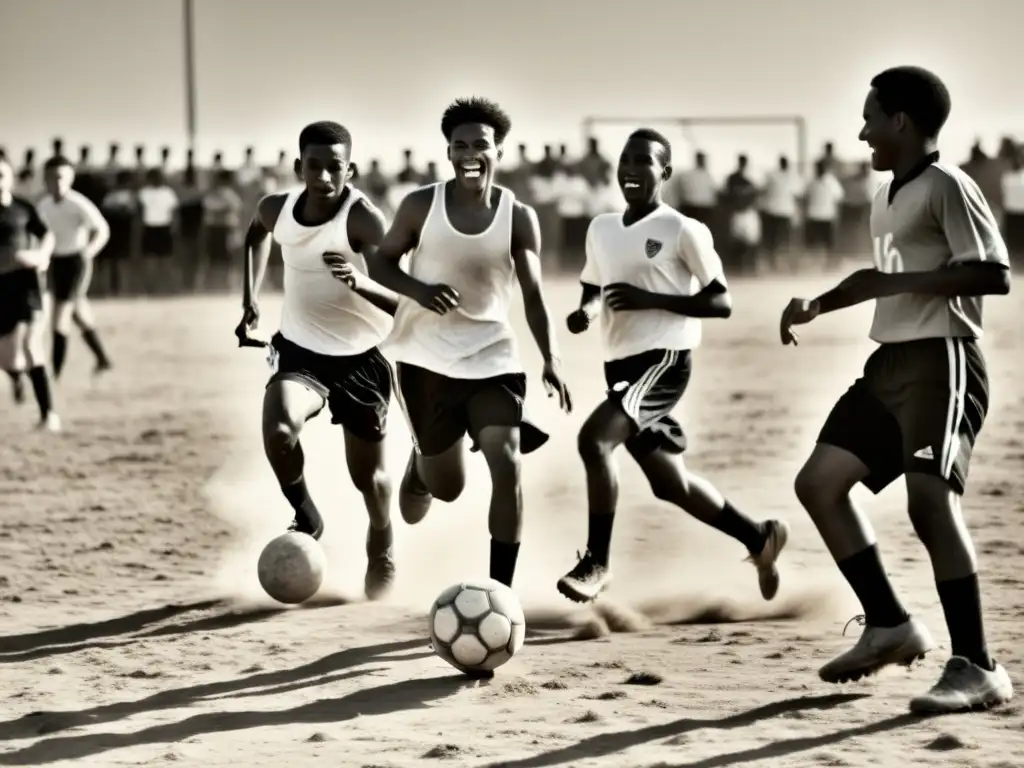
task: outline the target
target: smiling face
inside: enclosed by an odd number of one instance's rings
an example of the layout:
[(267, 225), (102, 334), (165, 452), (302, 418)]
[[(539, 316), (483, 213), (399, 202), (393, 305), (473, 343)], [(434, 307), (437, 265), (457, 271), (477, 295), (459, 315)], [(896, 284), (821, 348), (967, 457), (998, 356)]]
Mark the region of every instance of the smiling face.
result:
[(663, 164), (661, 159), (664, 149), (659, 143), (646, 139), (633, 137), (627, 141), (619, 158), (617, 176), (619, 187), (628, 205), (636, 205), (653, 202), (659, 197), (662, 185), (671, 175), (671, 167)]
[(494, 127), (481, 123), (468, 123), (456, 126), (452, 132), (447, 153), (454, 169), (456, 182), (467, 189), (481, 190), (490, 182), (496, 167), (502, 156), (502, 147), (496, 142)]
[(906, 116), (901, 112), (888, 116), (883, 110), (878, 98), (876, 89), (872, 88), (867, 95), (863, 110), (864, 124), (858, 138), (868, 144), (872, 151), (871, 164), (874, 169), (880, 171), (890, 171), (895, 168), (899, 154), (902, 134), (907, 126)]

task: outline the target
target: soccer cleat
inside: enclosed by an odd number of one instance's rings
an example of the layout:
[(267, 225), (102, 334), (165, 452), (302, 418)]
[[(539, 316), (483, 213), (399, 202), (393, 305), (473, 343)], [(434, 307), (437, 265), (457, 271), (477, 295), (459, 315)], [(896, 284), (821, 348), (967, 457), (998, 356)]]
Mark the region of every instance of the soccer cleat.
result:
[(767, 530), (767, 537), (760, 553), (750, 555), (747, 560), (753, 563), (757, 569), (759, 585), (762, 596), (765, 600), (772, 600), (778, 592), (780, 580), (777, 563), (780, 554), (788, 541), (789, 531), (788, 524), (780, 520), (770, 520), (765, 523)]
[(429, 510), (433, 498), (417, 471), (416, 463), (417, 449), (413, 448), (399, 489), (399, 506), (403, 519), (409, 524), (416, 524), (424, 518)]
[(1008, 703), (1013, 697), (1012, 683), (1005, 669), (997, 663), (994, 670), (987, 670), (962, 657), (953, 656), (948, 661), (937, 683), (926, 693), (910, 700), (910, 711), (917, 714), (946, 714), (973, 710), (986, 709)]
[(907, 666), (918, 660), (923, 659), (926, 653), (934, 648), (935, 644), (929, 632), (923, 623), (911, 617), (900, 625), (889, 628), (866, 625), (860, 638), (853, 648), (825, 664), (819, 671), (820, 678), (825, 682), (838, 683), (858, 680), (863, 677), (871, 675), (886, 666), (896, 664)]
[(296, 511), (295, 515), (287, 530), (293, 532), (298, 532), (306, 534), (310, 536), (315, 540), (319, 540), (323, 534), (324, 528), (324, 523), (318, 512), (307, 510), (302, 511)]
[(593, 601), (608, 587), (612, 579), (612, 574), (608, 568), (596, 562), (588, 550), (581, 556), (577, 553), (578, 561), (575, 567), (557, 582), (557, 589), (564, 596), (577, 603), (584, 603)]
[(96, 362), (93, 371), (93, 375), (97, 377), (112, 370), (114, 365), (108, 360)]
[(392, 547), (389, 541), (378, 543), (374, 541), (374, 530), (371, 528), (368, 534), (367, 543), (367, 568), (364, 581), (364, 591), (367, 598), (372, 601), (384, 598), (390, 591), (394, 582), (396, 570)]

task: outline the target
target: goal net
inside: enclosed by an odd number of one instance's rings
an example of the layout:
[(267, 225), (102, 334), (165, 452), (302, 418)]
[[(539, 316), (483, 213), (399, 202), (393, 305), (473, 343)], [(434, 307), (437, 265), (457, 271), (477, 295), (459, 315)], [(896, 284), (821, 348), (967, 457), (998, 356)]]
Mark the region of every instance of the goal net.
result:
[(706, 153), (709, 171), (720, 182), (736, 168), (738, 155), (745, 154), (749, 159), (749, 171), (754, 181), (761, 181), (766, 173), (775, 168), (781, 155), (788, 156), (792, 167), (806, 177), (808, 170), (808, 152), (805, 119), (800, 116), (744, 116), (670, 117), (590, 116), (582, 121), (583, 147), (592, 138), (596, 138), (604, 155), (614, 163), (620, 149), (629, 133), (640, 127), (652, 128), (662, 133), (672, 142), (674, 164), (679, 171), (692, 167), (694, 154), (699, 151)]

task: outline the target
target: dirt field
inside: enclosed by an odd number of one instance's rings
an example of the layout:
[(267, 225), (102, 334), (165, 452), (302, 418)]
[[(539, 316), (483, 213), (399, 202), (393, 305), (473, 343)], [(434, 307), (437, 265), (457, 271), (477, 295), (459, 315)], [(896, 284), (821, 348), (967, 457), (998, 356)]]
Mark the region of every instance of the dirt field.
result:
[[(524, 463), (527, 527), (517, 582), (532, 633), (524, 650), (489, 683), (464, 681), (427, 650), (424, 618), (432, 597), (450, 582), (486, 573), (486, 474), (479, 456), (465, 497), (452, 506), (437, 504), (421, 527), (405, 528), (395, 511), (400, 575), (394, 599), (384, 605), (359, 603), (365, 511), (347, 487), (340, 435), (323, 422), (312, 424), (305, 439), (310, 486), (329, 518), (324, 541), (333, 569), (316, 605), (282, 612), (258, 594), (255, 555), (289, 517), (258, 445), (258, 408), (267, 371), (260, 352), (233, 347), (238, 299), (100, 304), (97, 310), (119, 368), (107, 379), (90, 381), (87, 350), (75, 340), (61, 397), (68, 432), (58, 437), (33, 432), (34, 404), (16, 407), (0, 391), (0, 620), (0, 765), (334, 766), (679, 766), (1001, 766), (1024, 766), (1024, 715), (1019, 703), (995, 713), (923, 720), (905, 715), (908, 698), (936, 680), (945, 649), (918, 667), (838, 689), (818, 682), (816, 667), (854, 640), (841, 630), (858, 609), (794, 498), (792, 480), (833, 400), (857, 374), (869, 349), (867, 306), (822, 319), (807, 329), (798, 350), (778, 345), (776, 317), (790, 295), (823, 287), (820, 281), (802, 286), (768, 282), (737, 284), (734, 318), (709, 322), (682, 414), (691, 436), (690, 465), (708, 475), (741, 508), (790, 520), (795, 532), (783, 561), (783, 589), (774, 603), (763, 604), (739, 546), (652, 499), (636, 470), (623, 460), (623, 495), (612, 558), (617, 580), (602, 613), (571, 609), (553, 588), (586, 540), (583, 474), (574, 449), (575, 431), (602, 393), (598, 336), (560, 339), (578, 411), (566, 418), (536, 388), (531, 394), (532, 415), (556, 433), (550, 444)], [(1024, 669), (1024, 600), (1022, 596), (1024, 424), (1024, 291), (987, 305), (993, 406), (978, 448), (967, 503), (982, 565), (991, 646), (1015, 677)], [(925, 618), (941, 644), (947, 640), (926, 557), (902, 512), (904, 490), (896, 486), (870, 502), (889, 568), (910, 607)], [(391, 424), (391, 467), (401, 471), (409, 440), (396, 408)], [(577, 298), (574, 285), (548, 287), (559, 321)], [(539, 366), (524, 328), (521, 337), (531, 372)], [(264, 334), (276, 324), (276, 303), (266, 301)]]

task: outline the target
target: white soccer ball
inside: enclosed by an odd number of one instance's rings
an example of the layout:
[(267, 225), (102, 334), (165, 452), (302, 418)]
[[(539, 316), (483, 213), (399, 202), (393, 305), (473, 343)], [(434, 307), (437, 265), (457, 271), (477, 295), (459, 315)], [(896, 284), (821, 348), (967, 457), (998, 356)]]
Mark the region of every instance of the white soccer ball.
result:
[(301, 603), (315, 595), (323, 582), (326, 559), (320, 544), (307, 534), (296, 532), (287, 532), (270, 541), (262, 551), (257, 567), (260, 584), (269, 596), (281, 603), (290, 604)]
[(519, 600), (511, 589), (497, 581), (487, 579), (456, 584), (444, 590), (434, 602), (429, 615), (429, 631), (434, 651), (441, 658), (462, 672), (469, 674), (492, 671), (511, 659), (523, 646), (526, 628), (524, 614)]

